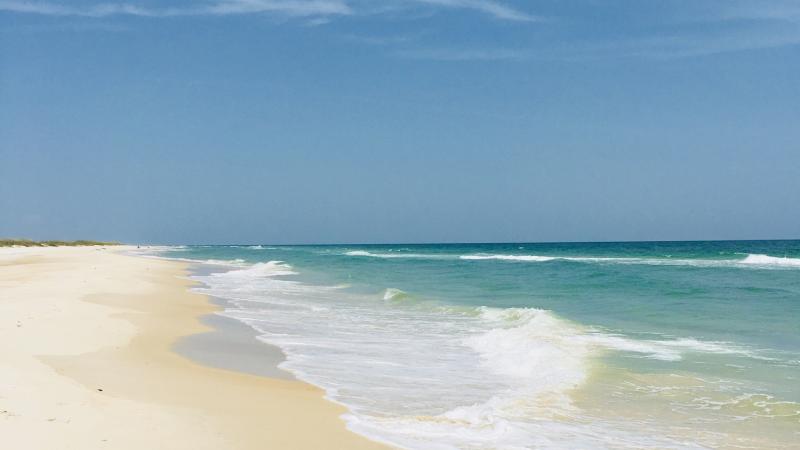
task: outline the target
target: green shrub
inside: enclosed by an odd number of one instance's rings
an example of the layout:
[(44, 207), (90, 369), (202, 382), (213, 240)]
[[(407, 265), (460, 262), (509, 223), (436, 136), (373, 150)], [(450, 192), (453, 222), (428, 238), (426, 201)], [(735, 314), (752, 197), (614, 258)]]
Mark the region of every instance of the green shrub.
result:
[(57, 240), (37, 241), (26, 239), (0, 239), (0, 247), (20, 246), (27, 247), (43, 247), (66, 246), (90, 246), (113, 245), (121, 245), (117, 242), (107, 242), (86, 240), (64, 241)]

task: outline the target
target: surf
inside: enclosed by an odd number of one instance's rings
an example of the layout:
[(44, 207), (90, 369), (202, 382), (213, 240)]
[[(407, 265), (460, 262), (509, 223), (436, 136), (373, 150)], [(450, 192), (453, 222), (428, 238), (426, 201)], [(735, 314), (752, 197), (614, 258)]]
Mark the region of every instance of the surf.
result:
[[(792, 345), (792, 324), (783, 311), (792, 305), (793, 258), (778, 257), (779, 251), (739, 251), (745, 249), (685, 244), (685, 249), (642, 252), (589, 245), (530, 248), (482, 245), (476, 246), (297, 247), (253, 250), (246, 248), (187, 248), (171, 254), (176, 258), (234, 262), (226, 266), (206, 264), (192, 277), (200, 283), (195, 290), (226, 301), (223, 315), (242, 321), (256, 330), (260, 341), (279, 347), (287, 357), (280, 366), (300, 379), (324, 389), (328, 398), (347, 407), (346, 421), (351, 430), (406, 449), (578, 448), (701, 448), (710, 441), (700, 434), (686, 435), (676, 442), (670, 433), (670, 417), (657, 411), (675, 411), (721, 428), (740, 407), (713, 409), (717, 403), (739, 405), (736, 400), (763, 391), (771, 396), (768, 405), (792, 405), (798, 401), (784, 380), (796, 379), (800, 356)], [(763, 410), (747, 417), (768, 431), (786, 416), (763, 417)], [(765, 324), (781, 340), (757, 340)], [(769, 314), (774, 305), (781, 305), (781, 314)], [(759, 379), (764, 372), (775, 376)]]

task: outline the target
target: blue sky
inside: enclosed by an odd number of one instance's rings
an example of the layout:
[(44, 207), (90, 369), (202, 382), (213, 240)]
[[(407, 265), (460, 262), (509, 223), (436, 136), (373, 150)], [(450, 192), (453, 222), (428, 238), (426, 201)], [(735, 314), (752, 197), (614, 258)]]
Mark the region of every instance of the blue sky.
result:
[(777, 0), (587, 0), (565, 1), (413, 0), (207, 0), (118, 2), (0, 0), (0, 236), (41, 238), (89, 238), (166, 243), (256, 243), (514, 241), (800, 238), (800, 2)]

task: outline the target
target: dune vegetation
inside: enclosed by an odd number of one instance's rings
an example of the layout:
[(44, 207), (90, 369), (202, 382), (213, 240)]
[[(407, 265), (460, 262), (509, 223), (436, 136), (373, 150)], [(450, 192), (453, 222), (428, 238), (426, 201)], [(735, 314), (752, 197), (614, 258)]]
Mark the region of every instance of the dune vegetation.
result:
[(90, 246), (113, 245), (121, 245), (117, 242), (109, 242), (86, 240), (65, 241), (57, 240), (36, 241), (27, 239), (0, 239), (0, 247), (22, 246), (23, 247), (45, 247), (68, 246)]

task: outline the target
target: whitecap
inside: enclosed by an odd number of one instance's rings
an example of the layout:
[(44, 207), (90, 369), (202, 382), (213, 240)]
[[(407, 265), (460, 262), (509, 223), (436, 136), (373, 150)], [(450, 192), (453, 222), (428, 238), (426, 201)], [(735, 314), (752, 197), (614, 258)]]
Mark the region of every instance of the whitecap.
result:
[(405, 253), (401, 252), (393, 253), (376, 253), (358, 250), (359, 251), (349, 251), (344, 253), (344, 255), (349, 256), (380, 258), (427, 258), (432, 259), (451, 258), (454, 256), (450, 255), (424, 254), (416, 253)]
[(800, 258), (777, 257), (761, 254), (748, 254), (743, 260), (739, 261), (740, 264), (747, 265), (761, 266), (794, 267), (800, 268)]
[(531, 255), (487, 255), (476, 254), (472, 255), (461, 255), (459, 258), (463, 260), (497, 260), (518, 261), (541, 262), (551, 261), (558, 258), (554, 257)]
[(409, 297), (408, 293), (402, 290), (394, 288), (387, 288), (384, 293), (383, 299), (388, 301), (391, 300), (400, 300)]

